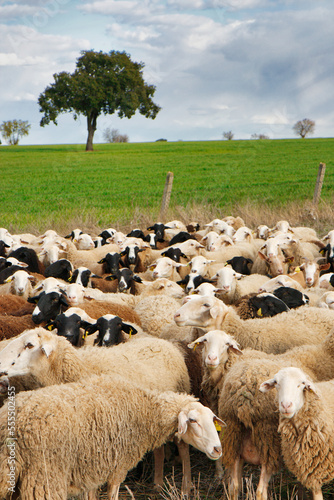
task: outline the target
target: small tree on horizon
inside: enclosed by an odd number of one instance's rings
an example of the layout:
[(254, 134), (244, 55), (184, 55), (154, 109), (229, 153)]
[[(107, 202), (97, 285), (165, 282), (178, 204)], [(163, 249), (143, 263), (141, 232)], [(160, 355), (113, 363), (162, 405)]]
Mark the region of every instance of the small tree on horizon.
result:
[(292, 127), (294, 132), (296, 135), (300, 135), (301, 138), (305, 138), (308, 134), (313, 134), (315, 129), (315, 122), (312, 120), (306, 118), (304, 119), (299, 121), (295, 123), (296, 124)]
[(268, 138), (270, 137), (265, 134), (261, 133), (259, 134), (255, 133), (251, 135), (251, 139), (255, 139), (264, 140), (270, 139)]
[(72, 112), (75, 121), (79, 114), (86, 116), (87, 120), (88, 135), (86, 145), (86, 151), (93, 151), (93, 139), (97, 126), (97, 119), (102, 114), (106, 115), (116, 113), (121, 118), (125, 117), (130, 118), (138, 111), (147, 118), (154, 119), (161, 108), (153, 102), (152, 98), (156, 90), (155, 86), (146, 84), (143, 78), (142, 71), (144, 67), (144, 63), (133, 62), (126, 52), (111, 51), (107, 53), (90, 51), (81, 51), (82, 56), (77, 59), (76, 69), (72, 74), (65, 72), (54, 74), (54, 82), (41, 93), (38, 99), (40, 110), (44, 115), (39, 123), (42, 127), (52, 122), (57, 125), (57, 118), (60, 113)]
[(233, 135), (232, 131), (227, 131), (229, 132), (223, 132), (223, 137), (228, 140), (232, 140), (234, 137), (234, 133)]
[(9, 121), (4, 121), (0, 126), (0, 131), (2, 136), (6, 142), (10, 145), (18, 145), (20, 138), (29, 134), (29, 130), (31, 126), (28, 121), (16, 120)]
[(128, 135), (124, 134), (120, 134), (118, 129), (110, 129), (109, 127), (104, 130), (103, 135), (104, 140), (109, 143), (125, 143), (129, 142), (129, 138)]

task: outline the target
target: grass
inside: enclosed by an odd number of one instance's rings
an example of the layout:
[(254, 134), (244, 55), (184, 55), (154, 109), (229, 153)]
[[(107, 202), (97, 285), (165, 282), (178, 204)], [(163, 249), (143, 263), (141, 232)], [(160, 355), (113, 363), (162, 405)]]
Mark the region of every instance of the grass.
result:
[(169, 171), (173, 172), (174, 178), (169, 210), (170, 214), (199, 212), (231, 214), (242, 206), (260, 210), (283, 209), (292, 204), (304, 206), (312, 201), (318, 171), (319, 163), (323, 161), (327, 165), (321, 200), (330, 205), (333, 200), (334, 174), (334, 139), (286, 140), (210, 141), (194, 142), (123, 144), (97, 144), (93, 153), (84, 152), (84, 146), (69, 145), (55, 146), (0, 146), (0, 173), (2, 177), (0, 207), (2, 226), (13, 232), (27, 231), (40, 232), (48, 228), (62, 228), (66, 223), (106, 227), (131, 225), (145, 218), (153, 221), (158, 219), (166, 176)]

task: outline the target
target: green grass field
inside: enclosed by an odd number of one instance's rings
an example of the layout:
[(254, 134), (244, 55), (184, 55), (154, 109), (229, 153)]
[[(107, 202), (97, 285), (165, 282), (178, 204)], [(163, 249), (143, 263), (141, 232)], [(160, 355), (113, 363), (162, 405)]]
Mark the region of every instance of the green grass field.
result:
[(134, 143), (122, 144), (97, 144), (93, 153), (84, 152), (84, 145), (26, 146), (0, 146), (1, 197), (1, 226), (19, 232), (31, 227), (40, 230), (61, 225), (66, 221), (89, 221), (105, 227), (116, 224), (128, 224), (136, 218), (134, 214), (148, 213), (152, 219), (158, 218), (167, 172), (173, 172), (174, 178), (170, 208), (181, 207), (185, 210), (192, 206), (214, 207), (229, 214), (235, 206), (251, 204), (261, 210), (261, 206), (281, 207), (293, 202), (302, 204), (312, 200), (320, 161), (326, 163), (326, 173), (321, 199), (330, 204), (334, 195), (334, 139), (296, 139), (292, 140), (266, 140)]

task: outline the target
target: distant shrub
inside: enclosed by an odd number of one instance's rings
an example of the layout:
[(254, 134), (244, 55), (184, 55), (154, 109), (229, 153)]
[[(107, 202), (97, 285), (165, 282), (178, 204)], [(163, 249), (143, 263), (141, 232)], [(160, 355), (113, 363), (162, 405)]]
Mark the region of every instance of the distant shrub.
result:
[(128, 135), (119, 133), (119, 130), (115, 129), (110, 129), (108, 126), (108, 128), (104, 130), (103, 135), (104, 140), (107, 142), (112, 143), (125, 143), (129, 142), (129, 138)]
[(232, 140), (234, 137), (234, 133), (233, 135), (232, 131), (227, 131), (229, 132), (223, 132), (223, 137), (228, 140)]
[(252, 134), (251, 139), (261, 139), (259, 140), (269, 139), (269, 136), (266, 135), (262, 133), (258, 134), (254, 133), (256, 134)]
[(158, 139), (154, 142), (167, 142), (167, 139), (163, 138), (159, 138), (161, 139)]

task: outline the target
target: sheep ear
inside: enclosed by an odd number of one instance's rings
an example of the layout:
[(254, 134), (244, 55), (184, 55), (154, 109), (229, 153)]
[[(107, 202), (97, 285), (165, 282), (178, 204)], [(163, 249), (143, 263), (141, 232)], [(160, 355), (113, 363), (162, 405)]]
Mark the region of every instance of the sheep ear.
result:
[(207, 340), (205, 336), (203, 336), (198, 338), (192, 342), (188, 344), (187, 345), (188, 348), (193, 349), (195, 350), (198, 345), (205, 342)]
[(185, 304), (191, 300), (191, 297), (189, 296), (187, 296), (183, 298), (182, 301), (182, 305)]
[(13, 277), (13, 275), (9, 276), (4, 282), (4, 283), (8, 283), (12, 281)]
[(215, 415), (214, 414), (213, 419), (216, 429), (218, 432), (222, 430), (221, 429), (222, 427), (226, 427), (228, 425), (225, 422)]
[(216, 319), (219, 315), (221, 311), (219, 307), (217, 306), (213, 306), (210, 310), (210, 314), (212, 318)]
[(261, 259), (266, 261), (270, 260), (268, 258), (263, 252), (259, 251), (258, 250), (258, 254)]
[(304, 384), (305, 384), (305, 390), (309, 391), (309, 392), (314, 394), (317, 399), (319, 398), (319, 394), (317, 390), (316, 389), (315, 385), (310, 380), (306, 380)]
[(98, 326), (97, 322), (92, 324), (87, 322), (82, 321), (81, 324), (81, 325), (85, 330), (85, 332), (84, 337), (85, 337), (94, 333), (98, 330)]
[(238, 347), (236, 343), (230, 343), (229, 345), (228, 343), (228, 348), (233, 352), (238, 355), (243, 355), (243, 353)]
[(178, 434), (181, 435), (186, 433), (188, 425), (188, 418), (185, 412), (183, 411), (181, 411), (178, 416)]
[(270, 379), (262, 383), (261, 384), (259, 388), (260, 391), (264, 393), (268, 392), (269, 390), (274, 388), (276, 386), (276, 382), (277, 383), (275, 378), (271, 379)]
[(53, 351), (54, 350), (54, 346), (52, 342), (45, 342), (41, 347), (41, 351), (46, 355), (47, 359)]
[(131, 336), (131, 335), (135, 335), (138, 331), (132, 325), (122, 322), (122, 329), (123, 331)]

